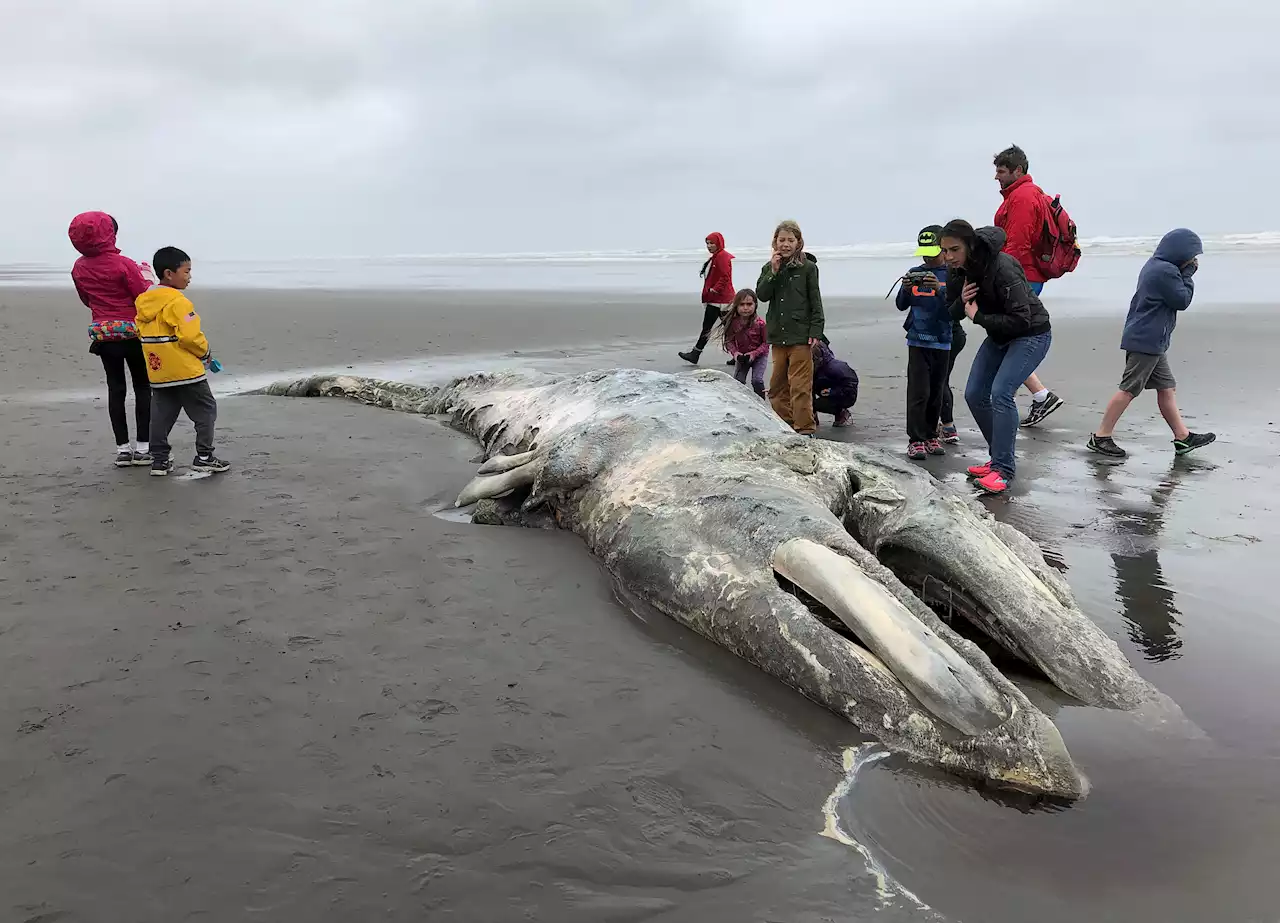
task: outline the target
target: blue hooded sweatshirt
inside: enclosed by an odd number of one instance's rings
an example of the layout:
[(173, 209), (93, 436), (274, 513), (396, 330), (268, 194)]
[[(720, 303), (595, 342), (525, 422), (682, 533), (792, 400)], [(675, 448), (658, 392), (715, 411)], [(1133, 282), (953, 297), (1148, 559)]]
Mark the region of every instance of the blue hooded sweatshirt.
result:
[(940, 287), (932, 289), (900, 284), (896, 299), (896, 306), (901, 311), (910, 311), (903, 325), (909, 346), (951, 350), (953, 326), (946, 295), (947, 271), (945, 267), (929, 267), (923, 264), (913, 268), (912, 272), (931, 272), (939, 279)]
[(1166, 233), (1141, 271), (1125, 324), (1121, 344), (1122, 350), (1151, 355), (1162, 355), (1168, 350), (1179, 313), (1190, 305), (1194, 292), (1193, 276), (1196, 266), (1182, 266), (1203, 252), (1201, 238), (1191, 230), (1180, 228)]

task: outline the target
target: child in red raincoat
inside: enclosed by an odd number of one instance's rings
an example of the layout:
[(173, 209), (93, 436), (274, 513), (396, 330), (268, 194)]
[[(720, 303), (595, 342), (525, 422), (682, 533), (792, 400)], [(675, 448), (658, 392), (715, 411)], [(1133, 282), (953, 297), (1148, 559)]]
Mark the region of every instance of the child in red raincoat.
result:
[(724, 236), (719, 232), (713, 232), (707, 236), (705, 243), (710, 256), (703, 264), (701, 274), (704, 279), (702, 294), (704, 313), (701, 332), (693, 350), (679, 353), (680, 358), (696, 365), (717, 321), (725, 317), (735, 296), (732, 278), (732, 265), (733, 255), (725, 250)]
[[(101, 359), (107, 381), (108, 408), (116, 446), (115, 466), (150, 466), (149, 439), (151, 397), (145, 360), (135, 324), (136, 313), (134, 299), (150, 287), (142, 266), (121, 254), (116, 244), (118, 225), (114, 218), (104, 212), (95, 211), (79, 214), (71, 221), (68, 232), (71, 243), (82, 255), (73, 266), (71, 274), (78, 296), (91, 312), (90, 351)], [(137, 441), (131, 444), (126, 409), (126, 365), (134, 388)]]

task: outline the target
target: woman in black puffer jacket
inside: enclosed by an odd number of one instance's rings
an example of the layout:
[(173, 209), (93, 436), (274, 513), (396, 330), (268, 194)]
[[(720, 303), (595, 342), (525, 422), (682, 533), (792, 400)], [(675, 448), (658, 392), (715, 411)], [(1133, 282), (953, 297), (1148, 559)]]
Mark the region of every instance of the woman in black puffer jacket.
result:
[(967, 469), (980, 487), (991, 493), (1002, 493), (1015, 475), (1015, 442), (1019, 421), (1014, 396), (1019, 386), (1033, 373), (1048, 353), (1052, 338), (1049, 314), (1029, 285), (1017, 259), (1001, 251), (1007, 238), (1004, 231), (993, 226), (975, 230), (968, 222), (957, 219), (946, 224), (939, 238), (948, 269), (947, 296), (953, 318), (967, 317), (986, 332), (986, 338), (975, 354), (965, 391), (965, 399), (989, 447), (990, 462)]

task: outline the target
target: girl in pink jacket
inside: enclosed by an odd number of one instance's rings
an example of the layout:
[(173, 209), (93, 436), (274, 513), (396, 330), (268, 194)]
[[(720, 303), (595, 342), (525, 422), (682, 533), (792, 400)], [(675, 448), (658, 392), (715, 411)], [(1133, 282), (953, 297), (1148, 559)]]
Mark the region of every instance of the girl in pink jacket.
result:
[[(74, 264), (71, 274), (78, 296), (91, 313), (90, 352), (101, 358), (107, 382), (109, 414), (116, 444), (115, 466), (150, 466), (149, 437), (151, 397), (145, 360), (135, 324), (136, 312), (134, 300), (151, 286), (141, 266), (122, 254), (116, 245), (117, 223), (110, 215), (99, 211), (81, 213), (71, 221), (68, 232), (71, 243), (82, 255)], [(131, 444), (126, 407), (126, 366), (134, 384), (137, 445)]]
[(737, 292), (733, 300), (731, 309), (726, 315), (722, 323), (723, 348), (733, 357), (735, 368), (735, 379), (745, 384), (749, 372), (753, 391), (762, 398), (767, 398), (764, 380), (768, 360), (769, 346), (767, 339), (765, 320), (758, 315), (756, 294), (752, 289), (744, 289)]

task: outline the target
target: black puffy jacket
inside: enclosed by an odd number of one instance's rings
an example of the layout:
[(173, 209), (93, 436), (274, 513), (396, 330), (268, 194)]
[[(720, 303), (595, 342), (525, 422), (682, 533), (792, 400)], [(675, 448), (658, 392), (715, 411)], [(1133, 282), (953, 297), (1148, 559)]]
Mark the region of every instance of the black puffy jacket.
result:
[(1015, 339), (1049, 332), (1051, 327), (1049, 314), (1038, 297), (1031, 289), (1021, 266), (1015, 258), (1002, 251), (1006, 238), (1005, 231), (995, 227), (984, 227), (977, 230), (977, 240), (965, 268), (948, 272), (947, 295), (952, 318), (959, 320), (965, 316), (961, 293), (966, 282), (975, 281), (980, 286), (977, 301), (978, 311), (972, 321), (984, 329), (991, 340), (1002, 345)]

